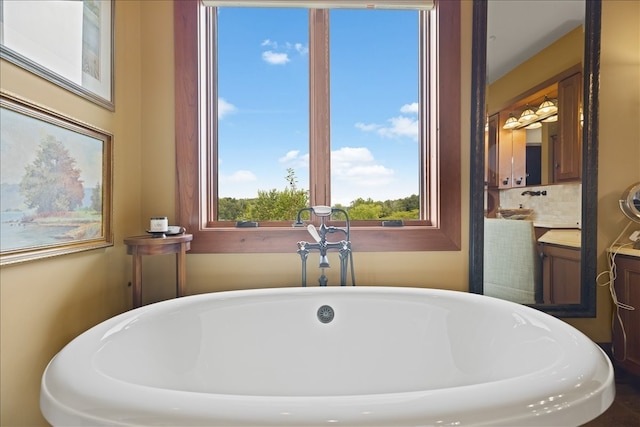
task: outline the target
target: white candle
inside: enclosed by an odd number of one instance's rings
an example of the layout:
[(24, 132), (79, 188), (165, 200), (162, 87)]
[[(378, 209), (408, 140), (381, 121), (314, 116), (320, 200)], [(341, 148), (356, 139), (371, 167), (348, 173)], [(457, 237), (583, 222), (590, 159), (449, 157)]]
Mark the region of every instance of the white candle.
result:
[(168, 231), (168, 221), (167, 217), (152, 217), (150, 220), (150, 231), (153, 232), (164, 232)]

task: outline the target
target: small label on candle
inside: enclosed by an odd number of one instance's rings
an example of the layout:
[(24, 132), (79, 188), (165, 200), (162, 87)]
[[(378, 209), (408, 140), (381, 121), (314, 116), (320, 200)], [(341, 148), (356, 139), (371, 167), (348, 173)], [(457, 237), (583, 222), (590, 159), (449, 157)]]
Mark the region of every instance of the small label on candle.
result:
[(150, 230), (148, 231), (155, 232), (164, 232), (168, 231), (168, 221), (167, 217), (152, 217), (150, 220)]

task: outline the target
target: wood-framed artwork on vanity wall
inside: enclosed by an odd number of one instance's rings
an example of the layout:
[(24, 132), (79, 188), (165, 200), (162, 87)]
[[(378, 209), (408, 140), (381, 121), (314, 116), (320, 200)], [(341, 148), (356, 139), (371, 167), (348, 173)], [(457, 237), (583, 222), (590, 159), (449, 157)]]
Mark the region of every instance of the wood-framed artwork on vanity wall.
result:
[(10, 264), (105, 247), (113, 245), (112, 220), (112, 172), (113, 150), (112, 136), (104, 131), (29, 102), (9, 93), (0, 92), (0, 207), (0, 265)]
[(109, 110), (114, 112), (113, 51), (114, 0), (54, 1), (2, 1), (0, 3), (0, 58), (12, 63), (26, 70)]

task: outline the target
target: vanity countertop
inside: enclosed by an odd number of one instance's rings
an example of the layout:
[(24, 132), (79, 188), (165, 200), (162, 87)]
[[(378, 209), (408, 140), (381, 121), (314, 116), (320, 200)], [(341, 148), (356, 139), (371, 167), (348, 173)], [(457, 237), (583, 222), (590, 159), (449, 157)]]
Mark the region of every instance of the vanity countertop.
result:
[(617, 253), (615, 254), (632, 256), (640, 258), (640, 249), (634, 249), (630, 246), (626, 245), (628, 246), (621, 247), (619, 245), (615, 246), (614, 246), (607, 251), (609, 252), (613, 252)]
[(551, 229), (542, 235), (538, 240), (538, 242), (557, 245), (561, 246), (565, 246), (577, 248), (581, 247), (581, 229)]
[(554, 229), (580, 229), (580, 226), (579, 222), (562, 222), (542, 221), (538, 221), (534, 220), (534, 227)]

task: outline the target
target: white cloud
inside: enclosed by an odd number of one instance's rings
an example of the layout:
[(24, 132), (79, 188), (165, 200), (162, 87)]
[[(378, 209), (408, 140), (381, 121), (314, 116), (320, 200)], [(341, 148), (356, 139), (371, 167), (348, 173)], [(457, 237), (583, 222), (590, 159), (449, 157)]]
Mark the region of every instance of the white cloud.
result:
[[(379, 135), (383, 137), (395, 139), (407, 137), (411, 138), (416, 141), (418, 140), (418, 134), (419, 128), (417, 118), (409, 117), (405, 115), (400, 115), (402, 116), (393, 117), (387, 120), (388, 124), (384, 125), (373, 123), (367, 124), (360, 122), (355, 123), (355, 127), (365, 132), (371, 132), (376, 131)], [(418, 114), (418, 103), (404, 104), (400, 109), (400, 112), (404, 114)]]
[(388, 120), (392, 125), (388, 127), (382, 127), (377, 131), (381, 136), (390, 138), (409, 137), (417, 141), (418, 139), (418, 120), (407, 117), (399, 116)]
[(385, 185), (393, 181), (395, 171), (377, 163), (372, 153), (366, 147), (344, 147), (331, 152), (332, 174), (336, 180), (345, 182), (351, 185), (362, 186), (368, 187), (373, 186)]
[(266, 62), (272, 65), (282, 65), (290, 62), (290, 60), (287, 53), (278, 53), (270, 50), (262, 53), (262, 59)]
[(295, 45), (294, 46), (296, 51), (302, 55), (304, 55), (308, 53), (308, 46), (304, 46), (303, 44), (299, 43), (295, 43)]
[(363, 147), (356, 148), (352, 147), (343, 147), (338, 150), (332, 151), (331, 156), (332, 154), (331, 160), (333, 165), (340, 165), (340, 167), (349, 167), (356, 163), (367, 162), (371, 162), (374, 158), (371, 152), (367, 148)]
[(381, 126), (377, 124), (366, 124), (359, 122), (355, 124), (355, 127), (363, 131), (367, 132), (377, 130)]
[(237, 109), (234, 105), (228, 102), (223, 98), (218, 98), (218, 119), (221, 119), (228, 114), (234, 113), (238, 110)]
[(301, 55), (305, 55), (308, 54), (308, 46), (298, 42), (294, 43), (288, 41), (283, 43), (279, 43), (270, 39), (266, 39), (261, 42), (260, 46), (269, 49), (262, 52), (262, 59), (269, 64), (274, 65), (283, 65), (291, 61), (290, 52), (296, 52)]
[(285, 156), (279, 158), (278, 161), (282, 163), (285, 163), (294, 160), (298, 157), (299, 151), (300, 150), (291, 150), (285, 154)]
[(226, 175), (220, 174), (220, 180), (224, 182), (250, 182), (257, 181), (257, 177), (253, 172), (246, 170), (239, 170), (230, 175)]
[(309, 160), (309, 155), (308, 153), (301, 155), (299, 150), (291, 150), (277, 160), (286, 167), (291, 167), (297, 169), (308, 168)]
[(409, 113), (416, 114), (418, 113), (418, 102), (410, 104), (406, 104), (401, 107), (400, 112), (405, 114)]

